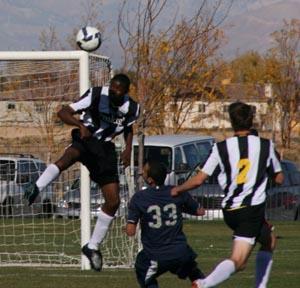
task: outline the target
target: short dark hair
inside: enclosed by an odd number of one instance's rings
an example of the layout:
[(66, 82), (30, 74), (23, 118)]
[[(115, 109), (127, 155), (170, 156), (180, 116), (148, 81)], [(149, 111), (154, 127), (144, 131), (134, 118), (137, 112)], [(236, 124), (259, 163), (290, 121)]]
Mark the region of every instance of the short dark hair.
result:
[(167, 169), (166, 165), (158, 160), (154, 159), (150, 160), (147, 160), (145, 164), (148, 164), (149, 167), (148, 172), (148, 177), (151, 177), (154, 181), (156, 185), (163, 185), (165, 181), (167, 173)]
[(252, 127), (253, 121), (253, 117), (254, 115), (253, 110), (251, 106), (245, 103), (237, 101), (229, 105), (229, 109), (228, 110), (231, 122), (232, 127), (234, 131), (248, 130)]
[(257, 130), (258, 129), (252, 128), (250, 130), (250, 135), (257, 136), (259, 136), (259, 134)]
[(126, 89), (127, 93), (129, 90), (129, 89), (131, 82), (128, 76), (124, 74), (120, 73), (118, 74), (116, 74), (111, 80), (111, 82), (120, 82), (122, 86)]

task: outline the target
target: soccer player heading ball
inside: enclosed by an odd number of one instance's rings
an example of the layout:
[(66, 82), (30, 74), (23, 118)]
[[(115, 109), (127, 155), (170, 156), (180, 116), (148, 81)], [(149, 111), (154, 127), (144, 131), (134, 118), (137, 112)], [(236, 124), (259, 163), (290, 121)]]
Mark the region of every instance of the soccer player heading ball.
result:
[[(98, 247), (104, 238), (118, 208), (120, 203), (119, 192), (119, 182), (117, 164), (117, 157), (114, 144), (110, 141), (115, 137), (123, 132), (126, 144), (125, 150), (121, 153), (121, 160), (126, 168), (130, 163), (133, 132), (132, 125), (137, 120), (139, 113), (139, 106), (128, 94), (130, 86), (130, 80), (125, 74), (117, 74), (111, 80), (109, 86), (97, 87), (92, 87), (77, 101), (67, 106), (64, 106), (58, 113), (59, 118), (65, 123), (78, 128), (72, 130), (72, 141), (71, 145), (67, 147), (62, 157), (53, 164), (50, 164), (38, 180), (27, 188), (25, 192), (25, 196), (28, 200), (29, 205), (32, 204), (40, 192), (57, 178), (61, 172), (69, 167), (78, 161), (85, 165), (89, 171), (91, 179), (99, 185), (103, 194), (105, 201), (99, 213), (98, 218), (91, 239), (82, 249), (83, 254), (87, 256), (93, 269), (100, 272), (102, 265), (102, 257)], [(80, 120), (73, 116), (76, 114), (81, 114)]]

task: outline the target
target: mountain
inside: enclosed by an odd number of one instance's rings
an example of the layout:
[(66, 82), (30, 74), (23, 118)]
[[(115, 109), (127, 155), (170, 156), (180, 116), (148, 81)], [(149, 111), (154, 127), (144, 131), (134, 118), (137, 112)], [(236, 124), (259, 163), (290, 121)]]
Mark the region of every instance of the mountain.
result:
[(226, 22), (223, 28), (225, 32), (225, 36), (227, 37), (227, 43), (221, 51), (224, 56), (230, 58), (250, 50), (255, 50), (263, 53), (267, 51), (267, 49), (271, 47), (272, 41), (270, 34), (283, 26), (283, 21), (295, 18), (299, 19), (300, 5), (300, 0), (271, 1), (265, 0), (267, 1), (260, 1), (262, 5), (257, 7), (258, 1), (253, 1), (252, 6), (250, 6), (243, 12), (230, 17)]

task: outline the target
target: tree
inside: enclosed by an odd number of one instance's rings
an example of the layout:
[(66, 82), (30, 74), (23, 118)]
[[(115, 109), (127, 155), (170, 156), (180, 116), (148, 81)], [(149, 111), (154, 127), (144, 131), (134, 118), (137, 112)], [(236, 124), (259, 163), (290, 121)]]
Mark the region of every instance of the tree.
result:
[[(132, 72), (134, 76), (135, 87), (134, 91), (141, 107), (141, 115), (138, 121), (139, 167), (139, 174), (141, 175), (143, 159), (143, 139), (145, 130), (153, 125), (158, 132), (163, 132), (163, 123), (166, 104), (177, 99), (174, 95), (184, 95), (187, 89), (194, 92), (201, 92), (214, 77), (215, 70), (211, 69), (213, 60), (222, 38), (222, 32), (218, 28), (226, 16), (230, 5), (225, 10), (221, 0), (211, 1), (204, 0), (198, 1), (198, 5), (194, 10), (194, 14), (190, 17), (184, 16), (178, 21), (176, 12), (174, 17), (169, 18), (169, 22), (163, 26), (161, 25), (162, 19), (166, 19), (170, 15), (169, 10), (175, 3), (167, 0), (141, 0), (135, 2), (124, 0), (118, 21), (118, 29), (119, 41), (124, 53), (124, 63), (123, 70)], [(174, 123), (178, 122), (178, 117), (174, 117)], [(176, 111), (183, 108), (178, 105)], [(141, 187), (142, 178), (138, 182)], [(180, 127), (180, 123), (178, 123), (176, 128)], [(185, 113), (189, 110), (185, 108)]]
[(228, 65), (231, 72), (230, 79), (232, 83), (255, 84), (263, 84), (267, 81), (265, 61), (264, 56), (260, 55), (257, 51), (250, 51), (243, 54), (236, 58), (232, 61)]
[(269, 70), (273, 85), (273, 90), (276, 104), (279, 108), (281, 142), (284, 148), (290, 148), (292, 131), (299, 123), (300, 85), (300, 19), (294, 19), (289, 22), (284, 21), (283, 27), (279, 30), (271, 34), (274, 41), (274, 45), (269, 52), (269, 60), (271, 69)]
[(52, 25), (51, 25), (46, 29), (42, 30), (39, 36), (39, 40), (40, 46), (42, 51), (57, 50), (63, 50), (63, 46), (58, 36), (56, 29), (56, 27)]

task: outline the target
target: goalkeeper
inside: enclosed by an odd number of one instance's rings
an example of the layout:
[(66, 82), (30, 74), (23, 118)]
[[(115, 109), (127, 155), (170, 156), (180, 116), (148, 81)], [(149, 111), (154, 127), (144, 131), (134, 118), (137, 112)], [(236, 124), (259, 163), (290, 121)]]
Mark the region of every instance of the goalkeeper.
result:
[[(126, 147), (120, 156), (125, 168), (130, 164), (130, 160), (133, 134), (132, 125), (136, 121), (139, 114), (139, 105), (129, 97), (130, 79), (124, 74), (117, 74), (112, 78), (109, 86), (97, 87), (92, 87), (76, 102), (62, 108), (58, 113), (59, 117), (64, 123), (78, 127), (72, 130), (72, 141), (71, 145), (67, 147), (61, 158), (53, 164), (50, 164), (36, 182), (29, 185), (25, 192), (25, 196), (28, 200), (29, 206), (33, 203), (40, 192), (57, 178), (61, 172), (69, 167), (78, 161), (85, 165), (89, 171), (91, 179), (99, 184), (105, 201), (99, 213), (97, 221), (89, 243), (82, 247), (82, 252), (89, 260), (92, 268), (97, 271), (101, 271), (102, 265), (102, 256), (98, 248), (105, 236), (117, 210), (120, 202), (119, 193), (119, 182), (117, 164), (117, 157), (114, 144), (110, 141), (117, 135), (124, 133)], [(80, 121), (75, 116), (75, 114), (80, 114)]]

